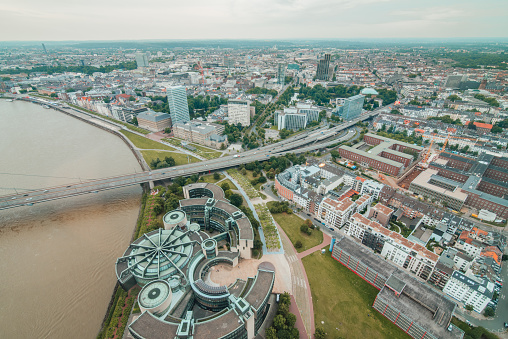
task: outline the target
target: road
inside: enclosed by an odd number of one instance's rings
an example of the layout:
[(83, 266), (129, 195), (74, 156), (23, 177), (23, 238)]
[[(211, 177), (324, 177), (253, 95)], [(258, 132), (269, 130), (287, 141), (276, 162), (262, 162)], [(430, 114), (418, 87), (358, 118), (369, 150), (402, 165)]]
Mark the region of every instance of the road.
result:
[(225, 169), (238, 166), (249, 162), (265, 160), (273, 156), (280, 156), (290, 153), (298, 154), (323, 148), (334, 143), (349, 139), (355, 133), (354, 129), (350, 129), (356, 122), (365, 120), (379, 113), (375, 111), (368, 113), (353, 121), (331, 128), (323, 127), (301, 133), (274, 144), (265, 146), (236, 155), (168, 168), (93, 180), (89, 180), (67, 185), (33, 190), (22, 193), (0, 197), (0, 210), (23, 206), (30, 206), (34, 204), (78, 195), (98, 193), (100, 191), (178, 177)]

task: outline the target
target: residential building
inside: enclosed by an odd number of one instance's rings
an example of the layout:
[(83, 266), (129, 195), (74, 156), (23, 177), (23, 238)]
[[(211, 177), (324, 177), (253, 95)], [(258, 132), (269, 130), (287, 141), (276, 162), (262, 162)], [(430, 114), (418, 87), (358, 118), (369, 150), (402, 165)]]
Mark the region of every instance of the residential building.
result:
[(250, 126), (250, 102), (245, 100), (228, 100), (228, 122), (233, 125), (240, 124), (243, 126)]
[(369, 212), (368, 217), (377, 220), (382, 226), (387, 227), (394, 210), (386, 206), (381, 203), (377, 203), (377, 204), (369, 209)]
[(167, 93), (168, 101), (169, 108), (172, 121), (173, 124), (179, 122), (184, 123), (190, 121), (190, 117), (188, 104), (186, 91), (185, 87), (181, 86), (173, 86), (166, 89)]
[(454, 271), (451, 277), (446, 284), (443, 290), (443, 292), (466, 305), (471, 305), (476, 312), (481, 313), (485, 308), (493, 296), (494, 284), (487, 279), (473, 276), (468, 276), (458, 271)]
[(319, 206), (317, 217), (320, 220), (328, 227), (331, 227), (339, 229), (343, 227), (349, 219), (354, 211), (356, 206), (351, 199), (346, 199), (339, 201), (329, 198), (325, 198)]
[[(438, 255), (428, 250), (423, 246), (407, 239), (398, 233), (390, 231), (380, 224), (369, 219), (359, 213), (355, 213), (350, 219), (344, 229), (345, 234), (357, 239), (365, 245), (371, 248), (376, 252), (380, 253), (383, 258), (392, 262), (398, 266), (425, 280), (429, 278), (438, 260)], [(371, 244), (375, 244), (374, 248)], [(365, 237), (366, 233), (369, 236)]]
[(341, 237), (335, 242), (331, 256), (380, 291), (376, 297), (373, 307), (375, 309), (413, 338), (418, 339), (460, 339), (464, 337), (464, 332), (450, 323), (457, 304), (442, 295), (438, 292), (419, 282), (406, 273), (399, 270), (393, 265), (361, 245), (346, 237)]

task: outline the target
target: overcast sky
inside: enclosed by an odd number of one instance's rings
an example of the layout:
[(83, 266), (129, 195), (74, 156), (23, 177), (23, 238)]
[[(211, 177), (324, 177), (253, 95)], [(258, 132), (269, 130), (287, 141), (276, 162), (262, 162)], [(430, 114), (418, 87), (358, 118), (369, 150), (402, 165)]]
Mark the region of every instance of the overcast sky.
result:
[(0, 41), (15, 40), (126, 40), (151, 39), (243, 39), (353, 38), (496, 37), (508, 37), (508, 0), (205, 0), (88, 0), (84, 1), (62, 0), (12, 0), (0, 2)]

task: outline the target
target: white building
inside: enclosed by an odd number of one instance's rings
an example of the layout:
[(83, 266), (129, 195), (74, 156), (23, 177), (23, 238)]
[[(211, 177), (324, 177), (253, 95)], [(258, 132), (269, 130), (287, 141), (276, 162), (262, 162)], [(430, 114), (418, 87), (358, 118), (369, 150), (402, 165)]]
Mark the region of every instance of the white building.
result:
[(485, 308), (493, 296), (494, 284), (485, 278), (480, 278), (472, 276), (469, 277), (458, 271), (454, 271), (451, 277), (446, 284), (443, 290), (443, 292), (466, 305), (471, 305), (476, 312), (481, 313)]
[(371, 180), (365, 180), (362, 185), (360, 193), (363, 194), (367, 194), (372, 195), (374, 199), (378, 199), (381, 191), (384, 186), (384, 185), (375, 181)]
[(249, 101), (243, 100), (228, 100), (228, 120), (229, 124), (235, 125), (239, 123), (243, 126), (250, 126), (250, 105)]
[(329, 198), (325, 198), (319, 206), (317, 218), (326, 224), (327, 227), (342, 228), (346, 223), (354, 212), (356, 205), (351, 199), (345, 199), (341, 201), (333, 200)]

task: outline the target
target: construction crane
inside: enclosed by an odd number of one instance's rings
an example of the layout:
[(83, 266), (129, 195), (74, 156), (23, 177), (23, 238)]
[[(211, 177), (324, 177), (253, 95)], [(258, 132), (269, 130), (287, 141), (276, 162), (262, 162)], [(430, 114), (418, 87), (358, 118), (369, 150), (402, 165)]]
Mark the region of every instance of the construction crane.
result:
[(440, 153), (444, 152), (447, 144), (449, 140), (450, 134), (449, 132), (445, 140), (442, 148), (440, 152), (438, 153)]
[(430, 155), (432, 146), (435, 140), (435, 138), (432, 139), (427, 152), (422, 163), (425, 164), (426, 164)]
[(202, 77), (202, 82), (203, 86), (205, 85), (204, 70), (201, 64), (201, 61), (198, 61), (197, 64), (197, 66), (201, 73)]

